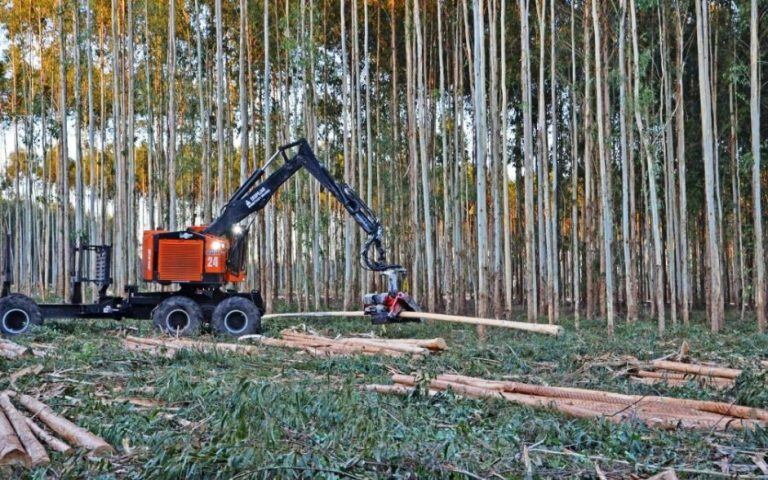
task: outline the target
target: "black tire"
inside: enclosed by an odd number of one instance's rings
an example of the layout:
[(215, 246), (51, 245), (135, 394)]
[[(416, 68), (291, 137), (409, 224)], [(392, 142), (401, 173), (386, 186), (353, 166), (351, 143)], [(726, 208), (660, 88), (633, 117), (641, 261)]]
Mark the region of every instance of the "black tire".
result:
[(193, 300), (184, 296), (172, 296), (160, 303), (152, 312), (152, 318), (154, 327), (166, 333), (174, 335), (187, 336), (194, 335), (200, 332), (200, 329), (203, 322), (203, 313), (201, 307)]
[(211, 324), (215, 332), (234, 337), (239, 337), (244, 335), (261, 333), (261, 313), (254, 303), (247, 299), (242, 297), (230, 297), (220, 302), (216, 307), (213, 313)]
[(37, 326), (42, 325), (43, 321), (41, 312), (37, 304), (30, 298), (21, 294), (10, 294), (0, 300), (0, 332), (6, 336), (15, 336), (27, 333), (32, 326)]

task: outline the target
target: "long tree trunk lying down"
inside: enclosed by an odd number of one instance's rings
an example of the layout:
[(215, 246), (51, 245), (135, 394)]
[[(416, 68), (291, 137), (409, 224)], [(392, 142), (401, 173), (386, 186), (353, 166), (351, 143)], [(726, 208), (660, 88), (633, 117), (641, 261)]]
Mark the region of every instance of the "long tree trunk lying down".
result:
[(107, 443), (104, 439), (95, 435), (65, 418), (53, 412), (51, 408), (30, 396), (23, 394), (13, 393), (14, 398), (37, 418), (67, 441), (74, 445), (85, 449), (96, 455), (103, 455), (115, 453), (114, 448)]
[(45, 449), (32, 432), (26, 422), (26, 417), (19, 412), (14, 406), (5, 392), (0, 395), (0, 406), (15, 430), (18, 437), (30, 458), (32, 468), (33, 467), (50, 463), (50, 459)]
[(0, 412), (0, 465), (7, 465), (11, 464), (29, 466), (31, 462), (29, 455), (25, 451), (11, 424), (9, 422), (4, 414)]
[[(399, 317), (411, 319), (425, 319), (468, 324), (489, 326), (514, 329), (536, 333), (548, 334), (557, 336), (563, 332), (563, 327), (556, 325), (549, 325), (503, 320), (452, 315), (423, 312), (409, 312), (406, 311), (399, 313)], [(268, 314), (262, 317), (262, 319), (297, 317), (361, 317), (367, 315), (362, 311), (340, 311), (338, 312), (320, 312)]]
[[(610, 392), (566, 387), (554, 387), (505, 381), (495, 381), (458, 375), (443, 374), (428, 383), (428, 393), (450, 390), (473, 398), (497, 398), (537, 408), (552, 408), (578, 418), (599, 417), (615, 423), (639, 419), (649, 426), (664, 428), (695, 428), (723, 430), (728, 429), (751, 429), (765, 426), (768, 415), (768, 411), (725, 403), (652, 396), (627, 395)], [(412, 391), (420, 385), (418, 377), (394, 373), (392, 378), (399, 388), (391, 390), (385, 385), (367, 385), (366, 389), (381, 392), (403, 393)], [(403, 390), (403, 386), (412, 388)]]
[[(310, 334), (292, 330), (281, 331), (282, 339), (253, 335), (242, 336), (239, 340), (257, 339), (261, 345), (300, 349), (310, 354), (319, 356), (363, 354), (383, 354), (391, 356), (412, 355), (426, 355), (433, 351), (447, 350), (447, 344), (442, 338), (426, 339), (396, 339), (355, 337), (351, 338), (329, 338), (314, 334)], [(250, 345), (199, 341), (173, 338), (147, 338), (128, 336), (124, 342), (125, 348), (160, 355), (167, 353), (174, 354), (177, 350), (186, 348), (207, 351), (232, 351), (236, 353), (247, 354), (261, 353), (263, 350), (256, 346)]]
[(55, 451), (66, 454), (72, 453), (72, 448), (63, 441), (47, 432), (30, 418), (26, 417), (24, 418), (30, 430), (34, 433), (37, 438), (46, 443), (49, 447)]
[(734, 379), (742, 373), (742, 370), (738, 369), (722, 367), (717, 367), (704, 365), (688, 364), (680, 362), (676, 362), (660, 360), (650, 362), (653, 367), (661, 369), (706, 376), (720, 377), (730, 379)]

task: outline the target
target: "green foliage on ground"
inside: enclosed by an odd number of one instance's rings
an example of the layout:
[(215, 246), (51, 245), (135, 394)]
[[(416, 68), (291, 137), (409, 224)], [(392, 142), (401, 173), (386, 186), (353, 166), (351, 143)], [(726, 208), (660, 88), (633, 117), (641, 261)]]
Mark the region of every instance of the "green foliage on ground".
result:
[[(567, 324), (568, 333), (559, 338), (488, 328), (488, 342), (479, 342), (474, 328), (450, 324), (412, 324), (372, 327), (365, 319), (311, 320), (307, 325), (325, 334), (373, 331), (385, 337), (444, 337), (451, 348), (447, 353), (422, 359), (380, 357), (317, 358), (269, 346), (256, 356), (185, 351), (172, 360), (124, 351), (120, 332), (150, 334), (150, 322), (52, 321), (19, 342), (54, 347), (47, 357), (0, 361), (0, 371), (8, 373), (39, 362), (45, 367), (39, 375), (21, 377), (16, 383), (20, 391), (51, 396), (46, 402), (57, 411), (102, 436), (120, 452), (111, 460), (89, 460), (82, 452), (68, 458), (54, 453), (51, 465), (31, 472), (0, 467), (0, 478), (133, 478), (140, 479), (215, 478), (501, 478), (579, 476), (596, 477), (596, 466), (610, 476), (645, 475), (671, 467), (688, 477), (707, 477), (728, 465), (731, 473), (760, 474), (751, 456), (768, 448), (768, 431), (740, 432), (661, 431), (630, 423), (615, 425), (604, 421), (571, 419), (559, 414), (496, 401), (461, 399), (449, 393), (431, 398), (422, 396), (400, 397), (364, 392), (358, 388), (367, 383), (388, 383), (391, 370), (434, 375), (445, 372), (644, 394), (667, 394), (681, 397), (733, 401), (767, 408), (766, 377), (759, 369), (759, 360), (768, 358), (768, 336), (754, 334), (753, 325), (732, 320), (723, 334), (712, 335), (703, 324), (671, 332), (661, 340), (652, 322), (617, 326), (615, 337), (608, 337), (601, 322), (584, 322), (578, 334)], [(692, 358), (748, 369), (731, 390), (718, 392), (692, 383), (685, 387), (645, 386), (629, 382), (614, 366), (623, 354), (649, 359), (675, 352), (684, 340), (689, 343)], [(155, 398), (162, 408), (143, 408), (114, 400), (123, 397)], [(266, 323), (267, 334), (276, 337), (281, 329), (298, 323), (286, 320)], [(9, 388), (8, 375), (0, 376), (0, 389)]]

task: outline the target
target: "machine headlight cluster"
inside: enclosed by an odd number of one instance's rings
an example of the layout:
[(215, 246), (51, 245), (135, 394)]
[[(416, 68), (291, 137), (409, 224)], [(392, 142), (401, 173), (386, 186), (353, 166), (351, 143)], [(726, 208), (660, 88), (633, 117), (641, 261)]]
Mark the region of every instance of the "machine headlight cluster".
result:
[(224, 242), (220, 241), (216, 241), (212, 242), (211, 246), (213, 250), (223, 250), (225, 246)]

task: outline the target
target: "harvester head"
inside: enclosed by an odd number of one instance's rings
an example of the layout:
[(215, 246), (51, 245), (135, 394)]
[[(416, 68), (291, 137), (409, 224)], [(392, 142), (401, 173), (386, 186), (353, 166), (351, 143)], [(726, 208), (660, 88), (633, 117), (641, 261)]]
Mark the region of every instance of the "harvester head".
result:
[(400, 317), (400, 313), (404, 311), (418, 312), (422, 309), (409, 295), (399, 290), (399, 275), (404, 274), (406, 269), (400, 268), (392, 268), (381, 272), (388, 280), (388, 291), (383, 293), (371, 293), (363, 296), (364, 310), (365, 314), (371, 316), (372, 324), (379, 324), (413, 322), (418, 322), (419, 319)]

